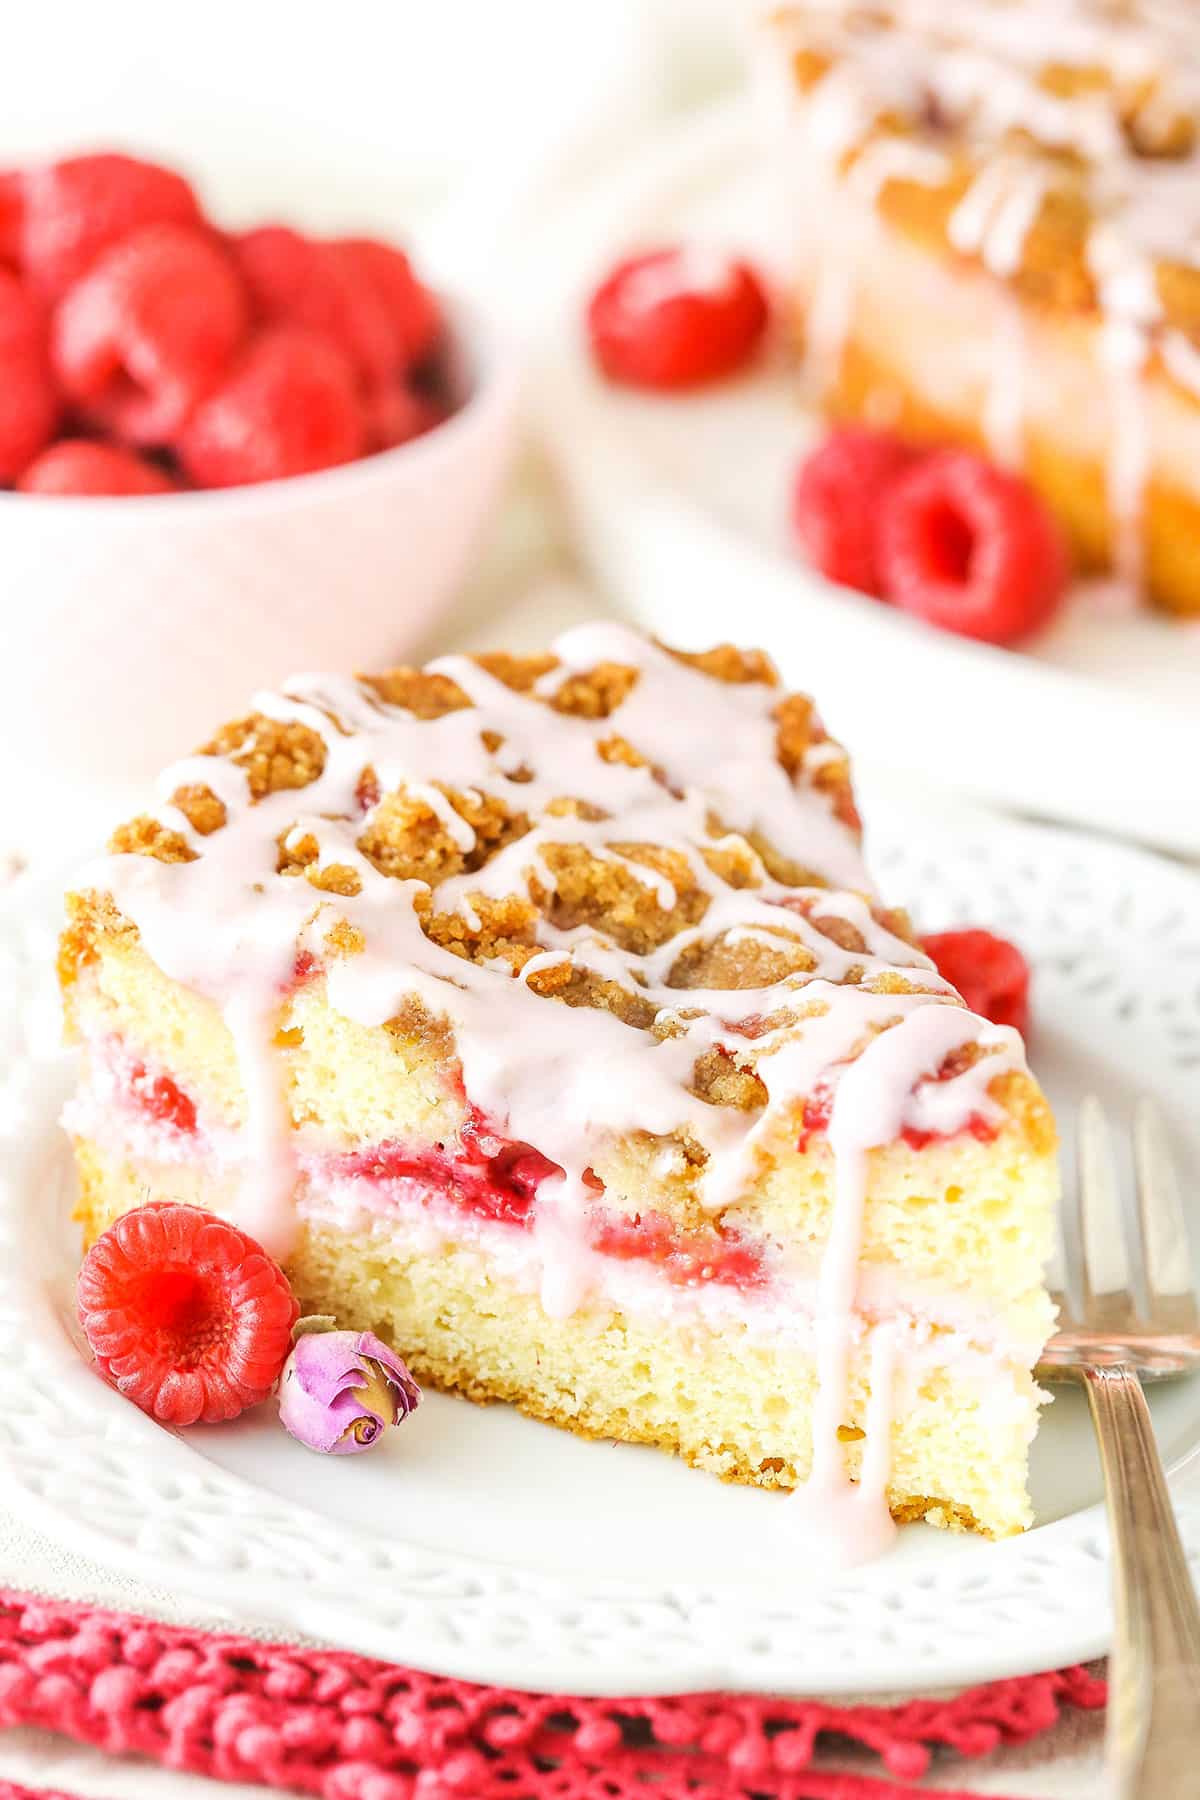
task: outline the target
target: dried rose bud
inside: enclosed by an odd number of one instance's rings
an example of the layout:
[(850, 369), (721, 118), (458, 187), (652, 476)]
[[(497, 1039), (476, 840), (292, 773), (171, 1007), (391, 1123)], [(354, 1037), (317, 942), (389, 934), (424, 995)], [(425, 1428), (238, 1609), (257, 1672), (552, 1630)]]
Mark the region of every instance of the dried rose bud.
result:
[(355, 1454), (370, 1448), (389, 1426), (402, 1422), (417, 1407), (421, 1391), (402, 1360), (372, 1333), (332, 1329), (332, 1320), (301, 1320), (296, 1329), (296, 1342), (281, 1375), (279, 1407), (280, 1418), (287, 1431), (308, 1447), (322, 1453)]

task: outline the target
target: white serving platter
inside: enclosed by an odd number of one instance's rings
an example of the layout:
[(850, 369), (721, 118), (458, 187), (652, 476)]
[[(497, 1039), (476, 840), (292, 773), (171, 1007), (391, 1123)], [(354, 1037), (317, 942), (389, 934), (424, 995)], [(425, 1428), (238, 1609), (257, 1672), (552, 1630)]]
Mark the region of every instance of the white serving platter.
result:
[[(928, 1690), (1067, 1663), (1102, 1651), (1109, 1627), (1099, 1473), (1084, 1410), (1070, 1393), (1054, 1400), (1034, 1451), (1035, 1530), (999, 1544), (909, 1526), (880, 1562), (838, 1577), (808, 1566), (784, 1496), (723, 1485), (649, 1449), (583, 1442), (503, 1408), (481, 1409), (435, 1394), (369, 1457), (320, 1460), (286, 1437), (267, 1406), (231, 1426), (175, 1434), (156, 1425), (102, 1384), (80, 1351), (71, 1304), (79, 1244), (69, 1218), (74, 1178), (56, 1117), (72, 1076), (71, 1059), (58, 1051), (51, 965), (61, 883), (17, 884), (0, 904), (0, 979), (9, 1005), (0, 1023), (0, 1492), (6, 1507), (94, 1562), (137, 1575), (237, 1628), (306, 1636), (423, 1668), (489, 1682), (582, 1694), (716, 1689), (835, 1694)], [(1200, 880), (1141, 851), (969, 811), (911, 814), (882, 786), (866, 793), (873, 861), (886, 892), (911, 903), (923, 929), (974, 921), (1014, 934), (1035, 962), (1038, 1016), (1031, 1055), (1064, 1119), (1085, 1091), (1097, 1091), (1119, 1116), (1139, 1090), (1159, 1096), (1181, 1159), (1200, 1170)], [(1152, 1407), (1190, 1552), (1200, 1558), (1200, 1383), (1156, 1388)]]
[(1030, 647), (1014, 653), (960, 639), (822, 579), (802, 562), (789, 540), (787, 495), (796, 462), (821, 428), (800, 406), (796, 373), (781, 352), (751, 376), (694, 395), (666, 397), (616, 389), (594, 374), (579, 323), (589, 287), (630, 246), (688, 240), (745, 248), (773, 269), (785, 242), (751, 108), (742, 99), (684, 119), (540, 216), (518, 284), (524, 306), (538, 295), (545, 319), (534, 401), (538, 424), (572, 505), (579, 547), (629, 616), (674, 644), (696, 648), (724, 638), (767, 644), (790, 682), (818, 694), (829, 727), (853, 746), (859, 762), (943, 783), (959, 793), (1200, 857), (1200, 793), (1190, 772), (1200, 768), (1200, 623), (1173, 623), (1120, 602), (1112, 584), (1080, 583), (1057, 619)]

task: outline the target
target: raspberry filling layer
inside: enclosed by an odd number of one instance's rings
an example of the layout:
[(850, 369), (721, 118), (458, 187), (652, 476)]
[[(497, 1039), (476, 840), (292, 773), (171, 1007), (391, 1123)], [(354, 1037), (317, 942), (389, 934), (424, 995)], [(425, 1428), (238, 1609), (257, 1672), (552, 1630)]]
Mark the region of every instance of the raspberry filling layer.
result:
[(151, 1073), (142, 1061), (130, 1061), (126, 1069), (127, 1091), (134, 1107), (154, 1121), (186, 1134), (194, 1133), (198, 1127), (195, 1103), (168, 1074)]
[[(506, 1139), (473, 1107), (454, 1144), (415, 1145), (388, 1139), (366, 1148), (336, 1153), (324, 1159), (324, 1171), (330, 1179), (374, 1184), (413, 1183), (441, 1201), (491, 1222), (522, 1229), (530, 1227), (537, 1195), (545, 1180), (563, 1174), (561, 1169), (529, 1144)], [(588, 1217), (588, 1240), (593, 1250), (621, 1261), (650, 1261), (674, 1286), (713, 1282), (740, 1287), (759, 1285), (767, 1279), (760, 1250), (715, 1228), (699, 1232), (684, 1232), (665, 1215), (651, 1212), (630, 1217), (599, 1205), (604, 1183), (589, 1172), (584, 1179), (598, 1197)], [(145, 1063), (126, 1055), (120, 1057), (122, 1097), (128, 1109), (171, 1131), (194, 1134), (198, 1131), (196, 1104), (169, 1074), (149, 1071)]]
[(622, 1260), (645, 1259), (653, 1261), (672, 1284), (687, 1286), (710, 1282), (737, 1287), (761, 1286), (768, 1278), (760, 1250), (746, 1241), (725, 1234), (716, 1229), (700, 1233), (684, 1233), (663, 1214), (649, 1213), (632, 1217), (606, 1212), (592, 1220), (591, 1245), (599, 1253)]
[(327, 1166), (331, 1177), (383, 1183), (406, 1180), (426, 1186), (441, 1198), (487, 1219), (520, 1226), (527, 1225), (540, 1186), (549, 1176), (562, 1174), (561, 1170), (529, 1145), (505, 1141), (469, 1119), (457, 1153), (438, 1145), (416, 1147), (391, 1139), (368, 1148), (340, 1153), (329, 1158)]
[[(1000, 1124), (977, 1111), (972, 1111), (964, 1123), (952, 1132), (947, 1132), (904, 1125), (898, 1136), (910, 1148), (918, 1151), (935, 1142), (944, 1142), (967, 1134), (982, 1142), (991, 1142), (997, 1137)], [(830, 1123), (834, 1096), (832, 1090), (821, 1088), (811, 1093), (804, 1102), (801, 1129), (797, 1139), (797, 1151), (806, 1155), (814, 1138), (825, 1135)], [(950, 1057), (935, 1074), (926, 1079), (935, 1082), (945, 1082), (964, 1072), (964, 1066), (958, 1057)]]
[[(528, 1143), (506, 1139), (472, 1106), (456, 1141), (444, 1144), (414, 1145), (395, 1139), (325, 1157), (324, 1170), (331, 1179), (375, 1184), (412, 1183), (443, 1202), (488, 1221), (520, 1229), (529, 1229), (540, 1187), (564, 1171)], [(735, 1287), (761, 1286), (769, 1279), (761, 1247), (716, 1228), (686, 1232), (664, 1214), (653, 1212), (629, 1216), (598, 1204), (604, 1184), (589, 1171), (584, 1178), (598, 1196), (588, 1215), (588, 1241), (595, 1252), (618, 1260), (651, 1262), (672, 1284), (686, 1286), (712, 1282)], [(196, 1104), (171, 1076), (126, 1053), (119, 1053), (123, 1099), (130, 1110), (171, 1131), (194, 1135), (198, 1129)], [(820, 1089), (806, 1099), (797, 1147), (802, 1154), (829, 1126), (833, 1095)], [(961, 1129), (983, 1142), (995, 1138), (997, 1126), (976, 1112)], [(949, 1134), (904, 1127), (902, 1140), (916, 1151)], [(952, 1060), (933, 1079), (944, 1080), (961, 1071)], [(302, 980), (312, 971), (297, 969)]]
[[(441, 1146), (411, 1147), (396, 1140), (329, 1158), (327, 1171), (336, 1178), (375, 1182), (414, 1181), (439, 1198), (494, 1222), (529, 1228), (539, 1189), (547, 1179), (563, 1172), (530, 1145), (503, 1139), (473, 1110), (461, 1134), (461, 1148), (453, 1151)], [(758, 1285), (767, 1278), (758, 1250), (713, 1228), (699, 1233), (681, 1231), (667, 1216), (656, 1213), (627, 1216), (596, 1204), (588, 1214), (588, 1242), (596, 1252), (625, 1261), (644, 1260), (653, 1263), (676, 1286), (712, 1281), (735, 1286)], [(599, 1196), (605, 1190), (598, 1177), (584, 1178)]]

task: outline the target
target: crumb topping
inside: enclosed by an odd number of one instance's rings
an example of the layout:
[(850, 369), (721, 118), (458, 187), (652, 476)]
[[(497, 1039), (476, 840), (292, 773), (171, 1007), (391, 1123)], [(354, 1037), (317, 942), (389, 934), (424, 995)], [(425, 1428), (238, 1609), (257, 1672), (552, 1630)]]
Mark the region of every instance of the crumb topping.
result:
[[(784, 693), (767, 657), (727, 645), (697, 654), (647, 645), (617, 626), (572, 633), (557, 655), (463, 657), (359, 678), (293, 684), (223, 730), (163, 780), (170, 802), (118, 829), (110, 847), (119, 856), (203, 870), (181, 894), (202, 893), (206, 880), (245, 884), (254, 908), (287, 893), (294, 936), (325, 968), (421, 960), (446, 984), (464, 964), (539, 1001), (602, 1014), (651, 1043), (681, 1047), (688, 1090), (711, 1106), (745, 1112), (762, 1107), (768, 1090), (760, 1070), (829, 1007), (829, 991), (858, 992), (860, 1013), (898, 996), (959, 1002), (913, 942), (907, 919), (877, 902), (862, 867), (847, 760), (805, 695)], [(436, 991), (400, 989), (391, 1008), (436, 1008)], [(868, 1034), (856, 1019), (847, 1052), (855, 1055)], [(395, 948), (409, 928), (429, 949)]]

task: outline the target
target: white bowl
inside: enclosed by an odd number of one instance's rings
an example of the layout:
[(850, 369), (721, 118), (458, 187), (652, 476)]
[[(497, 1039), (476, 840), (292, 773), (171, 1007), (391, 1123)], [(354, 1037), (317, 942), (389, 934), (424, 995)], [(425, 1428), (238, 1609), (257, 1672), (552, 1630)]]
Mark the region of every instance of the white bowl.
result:
[[(516, 362), (466, 308), (448, 308), (467, 398), (447, 422), (405, 445), (329, 471), (241, 488), (155, 497), (75, 499), (0, 494), (3, 648), (0, 658), (0, 756), (9, 770), (36, 778), (42, 807), (75, 789), (118, 788), (190, 750), (244, 706), (252, 692), (300, 670), (382, 667), (406, 654), (448, 605), (516, 448), (518, 380)], [(31, 783), (4, 781), (10, 835)]]

